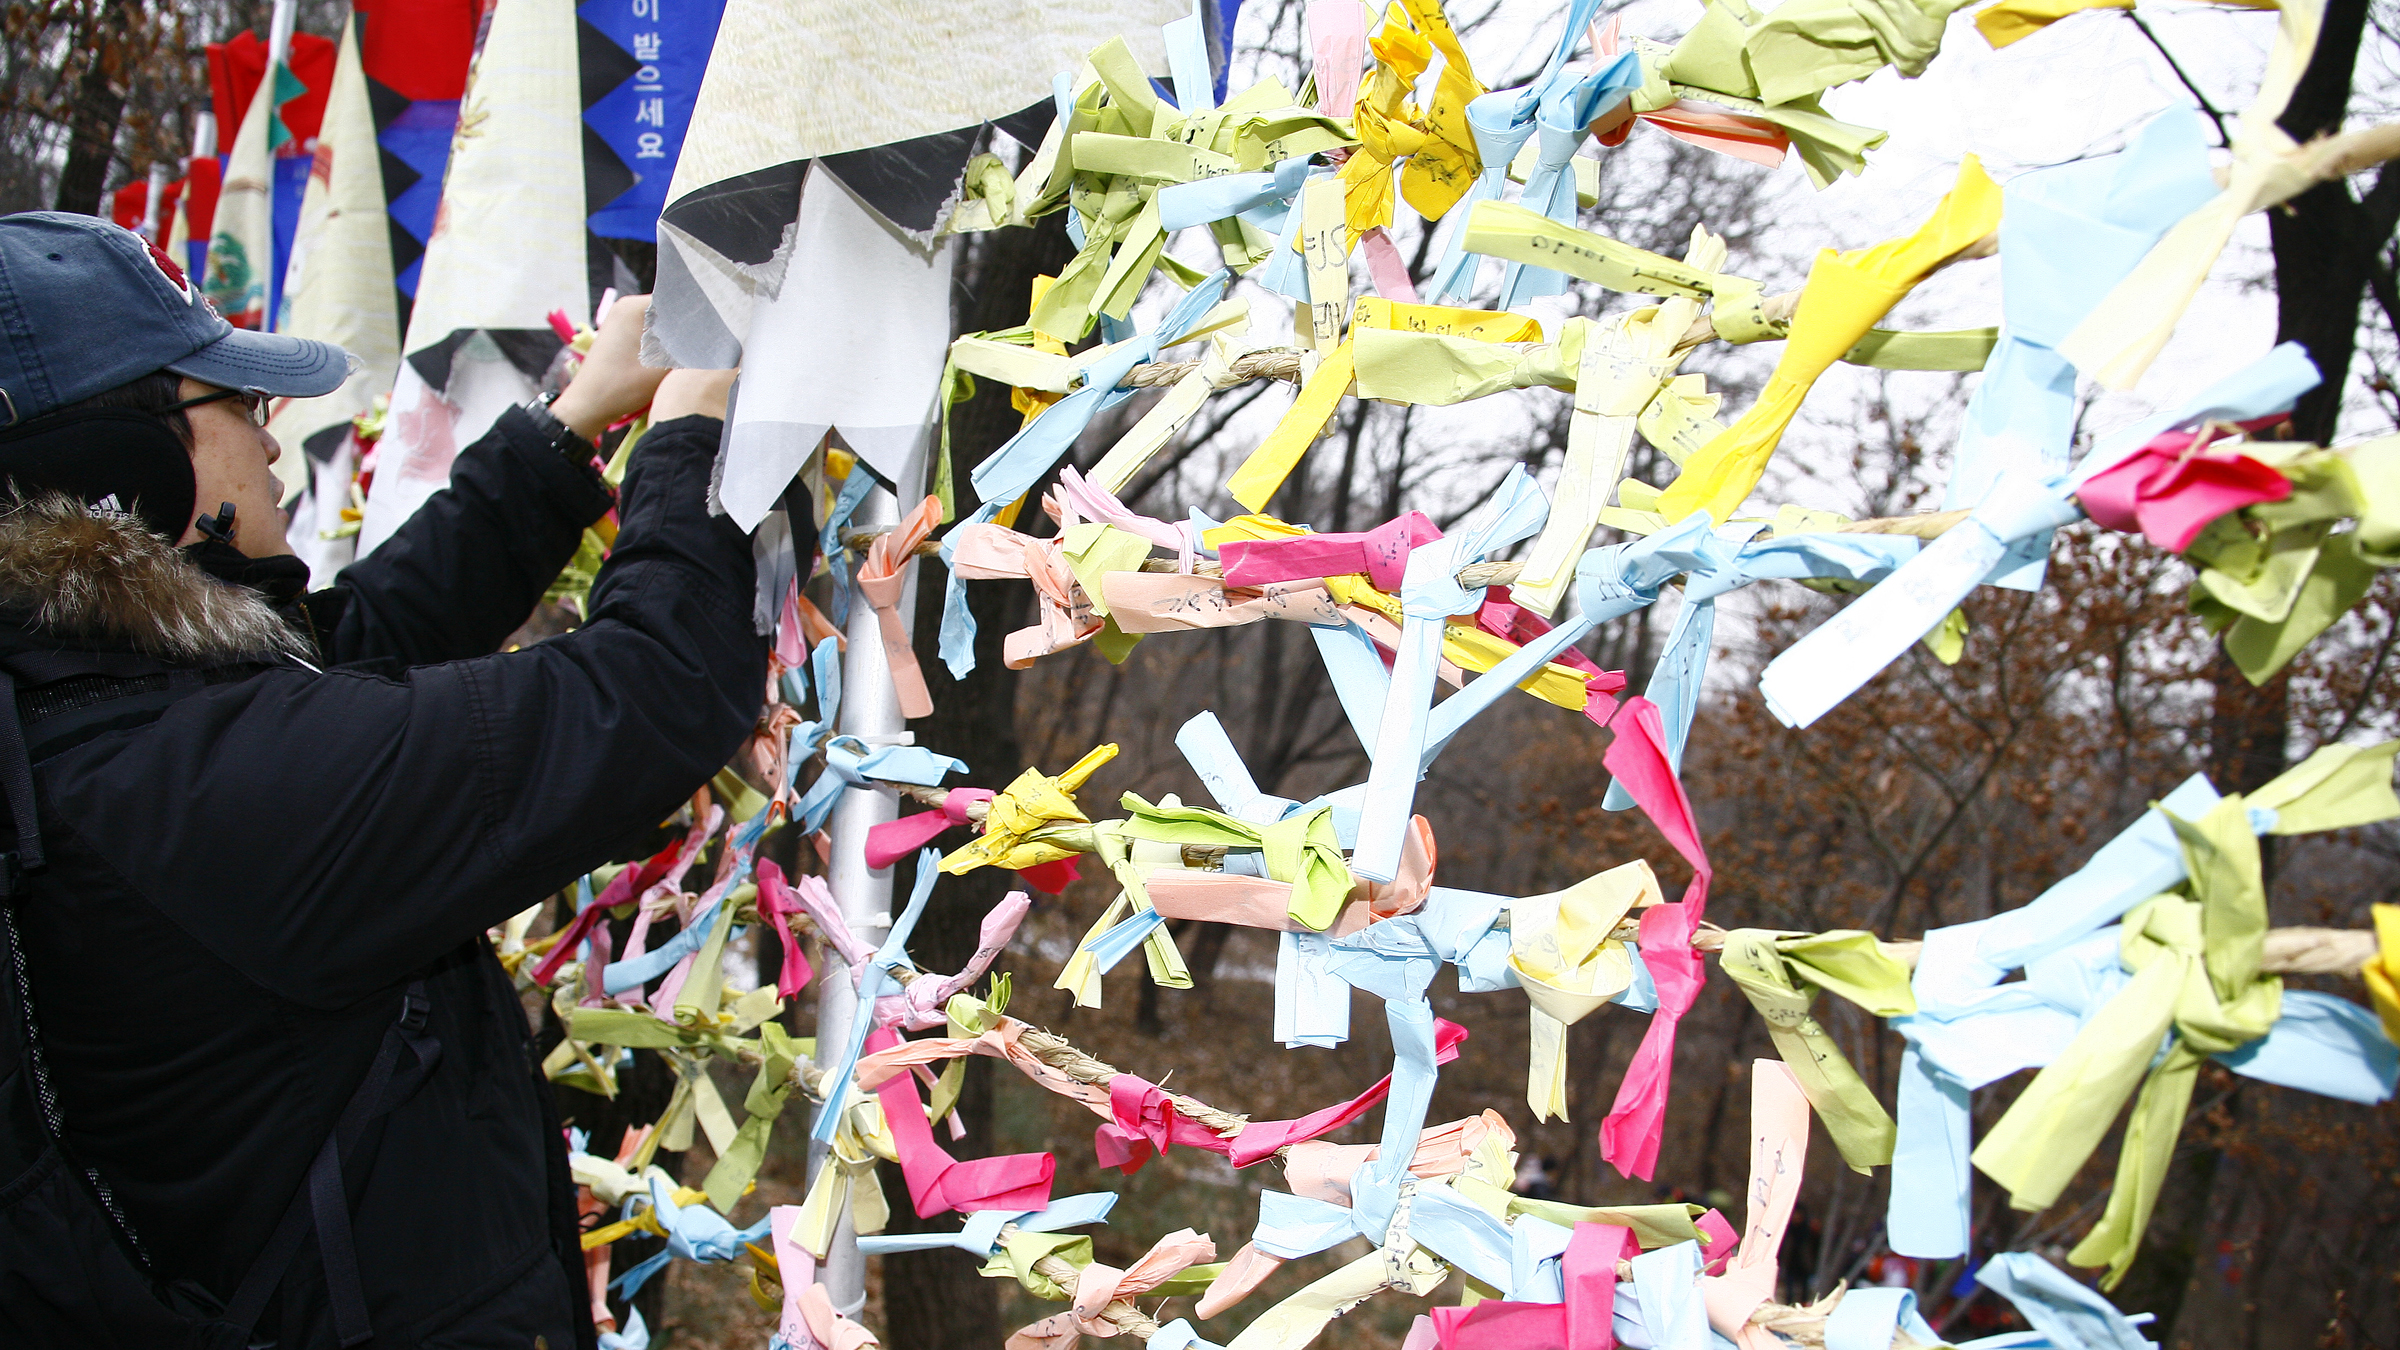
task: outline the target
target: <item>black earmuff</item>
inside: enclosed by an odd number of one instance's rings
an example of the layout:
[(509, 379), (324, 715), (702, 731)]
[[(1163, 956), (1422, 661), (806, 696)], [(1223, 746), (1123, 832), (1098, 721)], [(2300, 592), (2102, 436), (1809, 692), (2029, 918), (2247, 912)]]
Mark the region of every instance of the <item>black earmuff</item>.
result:
[(111, 511), (138, 517), (147, 528), (174, 544), (191, 523), (197, 489), (189, 450), (168, 424), (158, 416), (128, 409), (102, 409), (56, 414), (0, 431), (0, 493), (16, 499), (51, 490), (72, 496), (94, 512)]

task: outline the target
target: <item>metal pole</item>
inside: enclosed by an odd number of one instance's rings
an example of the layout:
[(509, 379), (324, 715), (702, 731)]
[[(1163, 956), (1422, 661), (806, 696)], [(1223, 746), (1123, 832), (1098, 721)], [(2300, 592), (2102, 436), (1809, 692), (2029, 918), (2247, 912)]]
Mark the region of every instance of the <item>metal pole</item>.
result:
[(275, 86), (274, 69), (287, 61), (290, 41), (296, 22), (296, 0), (276, 0), (271, 11), (268, 42), (269, 47), (267, 76), (260, 89), (271, 97)]
[[(864, 859), (868, 830), (898, 815), (898, 793), (890, 788), (852, 789), (843, 792), (829, 821), (832, 849), (827, 882), (849, 928), (870, 947), (879, 945), (891, 922), (891, 870), (871, 871)], [(860, 738), (871, 747), (910, 743), (890, 676), (878, 617), (862, 598), (856, 598), (847, 617), (839, 733)], [(835, 1311), (854, 1317), (865, 1303), (865, 1268), (847, 1209), (839, 1219), (828, 1255), (817, 1274)], [(845, 1043), (858, 1007), (849, 969), (831, 952), (833, 965), (819, 981), (817, 1040), (821, 1055)], [(853, 528), (866, 530), (892, 526), (901, 517), (900, 497), (879, 487), (870, 491), (853, 515)], [(894, 484), (912, 506), (922, 491), (924, 448), (922, 442)], [(898, 607), (904, 621), (913, 620), (917, 579), (912, 568)], [(811, 1141), (808, 1168), (812, 1180), (825, 1163), (826, 1147)], [(829, 551), (841, 547), (837, 539), (822, 544)], [(869, 472), (862, 460), (852, 472)]]
[(161, 204), (169, 182), (168, 167), (162, 162), (153, 162), (149, 171), (141, 232), (144, 238), (154, 244), (162, 243), (164, 238), (161, 232), (162, 211)]

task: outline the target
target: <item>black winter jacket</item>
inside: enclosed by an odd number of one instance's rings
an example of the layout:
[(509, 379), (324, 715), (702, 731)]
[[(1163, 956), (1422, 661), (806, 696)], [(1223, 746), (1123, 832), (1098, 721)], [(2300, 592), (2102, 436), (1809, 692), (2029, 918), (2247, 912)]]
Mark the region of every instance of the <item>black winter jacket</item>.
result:
[[(494, 654), (610, 503), (595, 472), (568, 463), (519, 410), (457, 458), (451, 481), (398, 534), (307, 602), (321, 672), (261, 650), (263, 597), (213, 581), (138, 527), (20, 512), (0, 521), (0, 602), (18, 615), (2, 641), (35, 647), (170, 652), (209, 681), (150, 711), (113, 712), (114, 729), (45, 736), (38, 714), (74, 702), (73, 690), (23, 690), (48, 864), (17, 908), (36, 1004), (71, 1149), (113, 1188), (162, 1281), (187, 1280), (225, 1300), (262, 1247), (373, 1057), (411, 979), (425, 979), (441, 1055), (430, 1079), (374, 1129), (347, 1177), (364, 1292), (379, 1347), (566, 1347), (592, 1343), (563, 1151), (518, 1000), (482, 933), (598, 864), (668, 814), (733, 755), (755, 722), (766, 646), (752, 631), (753, 560), (743, 533), (705, 508), (720, 423), (696, 417), (656, 426), (636, 453), (622, 494), (621, 529), (582, 629), (519, 651)], [(315, 1244), (303, 1246), (259, 1329), (288, 1350), (335, 1345)]]

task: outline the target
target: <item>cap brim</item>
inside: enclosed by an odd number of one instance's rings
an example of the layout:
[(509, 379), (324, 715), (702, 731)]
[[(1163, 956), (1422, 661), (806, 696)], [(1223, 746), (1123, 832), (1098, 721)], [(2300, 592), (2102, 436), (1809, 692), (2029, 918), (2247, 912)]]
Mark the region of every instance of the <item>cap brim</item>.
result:
[(213, 385), (277, 397), (314, 397), (331, 393), (343, 384), (354, 367), (352, 355), (339, 346), (312, 339), (237, 329), (164, 368), (168, 371)]

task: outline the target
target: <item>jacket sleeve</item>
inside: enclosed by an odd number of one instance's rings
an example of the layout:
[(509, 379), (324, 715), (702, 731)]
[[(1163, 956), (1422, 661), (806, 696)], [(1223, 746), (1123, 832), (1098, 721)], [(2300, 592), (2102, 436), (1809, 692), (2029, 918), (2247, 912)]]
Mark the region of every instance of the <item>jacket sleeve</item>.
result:
[(363, 671), (280, 669), (183, 698), (152, 726), (107, 737), (42, 765), (46, 806), (193, 938), (261, 984), (311, 1007), (335, 1009), (371, 994), (602, 863), (617, 842), (662, 820), (738, 751), (762, 706), (767, 644), (751, 628), (754, 569), (749, 541), (729, 520), (708, 515), (706, 496), (720, 423), (691, 417), (657, 427), (637, 453), (623, 493), (620, 539), (593, 590), (593, 613), (584, 628), (522, 650), (412, 669), (396, 681)]
[(456, 457), (448, 486), (435, 493), (389, 540), (340, 574), (336, 588), (345, 593), (329, 632), (319, 633), (328, 662), (338, 665), (382, 659), (407, 667), (487, 655), (524, 622), (578, 547), (583, 532), (613, 504), (598, 473), (569, 462), (520, 407), (505, 410), (489, 432)]

